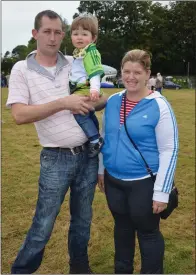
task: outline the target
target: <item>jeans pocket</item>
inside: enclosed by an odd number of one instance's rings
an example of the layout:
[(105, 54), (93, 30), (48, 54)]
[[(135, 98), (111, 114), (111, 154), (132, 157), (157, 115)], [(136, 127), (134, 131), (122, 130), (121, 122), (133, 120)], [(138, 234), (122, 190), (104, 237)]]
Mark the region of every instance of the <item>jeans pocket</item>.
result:
[(45, 170), (45, 171), (48, 170), (52, 169), (54, 167), (58, 160), (59, 155), (59, 151), (58, 150), (54, 151), (53, 151), (49, 149), (44, 149), (46, 148), (42, 149), (40, 156), (40, 162), (41, 168)]

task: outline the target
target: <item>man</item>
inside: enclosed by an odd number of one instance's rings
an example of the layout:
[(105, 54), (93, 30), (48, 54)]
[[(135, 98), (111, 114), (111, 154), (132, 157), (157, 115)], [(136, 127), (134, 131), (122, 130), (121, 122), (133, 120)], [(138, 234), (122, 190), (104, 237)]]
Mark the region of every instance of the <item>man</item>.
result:
[(9, 85), (9, 79), (10, 75), (8, 75), (10, 74), (6, 75), (7, 84), (7, 88)]
[(1, 75), (1, 87), (7, 87), (7, 80), (3, 72)]
[(40, 143), (43, 147), (40, 157), (40, 163), (39, 192), (35, 215), (30, 229), (27, 234), (25, 241), (18, 254), (11, 271), (14, 274), (27, 274), (35, 272), (39, 267), (43, 257), (45, 246), (50, 238), (55, 221), (68, 188), (70, 188), (70, 210), (71, 218), (69, 232), (68, 246), (70, 258), (70, 269), (69, 273), (73, 274), (82, 273), (91, 273), (88, 261), (87, 247), (90, 235), (90, 228), (92, 216), (92, 203), (97, 181), (98, 157), (88, 159), (86, 143), (87, 139), (84, 133), (75, 120), (72, 112), (80, 114), (85, 114), (94, 109), (88, 98), (75, 95), (69, 95), (69, 81), (68, 76), (71, 61), (64, 57), (59, 51), (60, 45), (64, 36), (62, 19), (59, 15), (52, 11), (46, 10), (38, 14), (35, 19), (35, 24), (32, 33), (33, 37), (37, 40), (37, 51), (29, 54), (26, 60), (17, 62), (14, 66), (11, 73), (9, 84), (9, 94), (7, 102), (7, 106), (11, 106), (12, 115), (17, 124), (22, 124), (34, 122), (38, 135)]

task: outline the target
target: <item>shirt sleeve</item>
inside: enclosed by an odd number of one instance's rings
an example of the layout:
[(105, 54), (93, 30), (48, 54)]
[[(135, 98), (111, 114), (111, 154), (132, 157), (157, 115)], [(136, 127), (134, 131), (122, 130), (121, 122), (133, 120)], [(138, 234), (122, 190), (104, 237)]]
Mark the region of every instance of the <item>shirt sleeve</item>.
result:
[(101, 56), (98, 50), (97, 50), (95, 45), (91, 45), (86, 51), (86, 55), (84, 57), (83, 61), (86, 72), (90, 80), (93, 76), (97, 75), (101, 75), (99, 76), (102, 77), (104, 76), (104, 72), (103, 67), (101, 63)]
[(29, 89), (23, 74), (21, 70), (21, 67), (22, 63), (20, 62), (26, 62), (24, 61), (19, 61), (13, 66), (10, 77), (9, 82), (9, 89), (8, 98), (6, 104), (7, 107), (10, 108), (12, 104), (17, 103), (22, 103), (28, 105), (29, 103), (30, 98)]
[(155, 201), (165, 202), (167, 203), (169, 199), (169, 194), (171, 191), (176, 167), (178, 151), (179, 147), (178, 140), (178, 130), (176, 121), (175, 116), (171, 107), (169, 103), (163, 98), (158, 98), (157, 101), (160, 111), (160, 117), (157, 125), (155, 129), (157, 143), (159, 154), (159, 167), (156, 179), (154, 186), (154, 190), (153, 199)]
[[(100, 151), (99, 158), (99, 166), (98, 173), (99, 175), (103, 175), (104, 174), (104, 170), (105, 168), (103, 162), (103, 155)], [(103, 138), (104, 140), (105, 134), (105, 112), (103, 113), (102, 122), (102, 130), (101, 135)]]
[(90, 80), (90, 92), (94, 90), (97, 90), (95, 91), (100, 92), (100, 75), (95, 75), (97, 76), (93, 76)]

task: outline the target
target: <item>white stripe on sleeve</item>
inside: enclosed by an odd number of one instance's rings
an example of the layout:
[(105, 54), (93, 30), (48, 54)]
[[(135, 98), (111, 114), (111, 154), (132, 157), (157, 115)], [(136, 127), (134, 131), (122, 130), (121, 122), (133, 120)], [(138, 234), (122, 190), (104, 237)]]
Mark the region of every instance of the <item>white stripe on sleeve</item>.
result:
[(157, 201), (168, 202), (169, 197), (169, 193), (171, 192), (176, 166), (178, 151), (178, 130), (176, 120), (172, 109), (170, 105), (164, 97), (156, 98), (160, 111), (160, 116), (159, 121), (155, 129), (156, 136), (158, 149), (159, 153), (159, 167), (155, 183), (154, 188), (153, 200)]
[[(104, 170), (105, 168), (103, 162), (103, 156), (101, 152), (100, 151), (99, 158), (99, 165), (98, 174), (102, 175), (104, 174)], [(104, 111), (102, 118), (102, 131), (101, 135), (103, 138), (104, 140), (105, 134), (105, 113)]]

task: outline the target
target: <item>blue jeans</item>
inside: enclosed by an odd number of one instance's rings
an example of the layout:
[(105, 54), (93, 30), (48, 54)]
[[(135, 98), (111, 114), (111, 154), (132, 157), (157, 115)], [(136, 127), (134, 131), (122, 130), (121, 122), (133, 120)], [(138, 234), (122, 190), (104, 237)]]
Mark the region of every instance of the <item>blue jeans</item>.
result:
[(63, 203), (65, 195), (70, 187), (70, 212), (71, 216), (68, 239), (68, 247), (70, 258), (70, 265), (88, 266), (88, 252), (87, 254), (88, 243), (90, 236), (90, 229), (92, 217), (92, 205), (97, 181), (98, 161), (98, 157), (92, 158), (91, 159), (87, 157), (87, 150), (76, 155), (72, 155), (70, 151), (64, 149), (52, 148), (48, 149), (44, 148), (41, 152), (40, 159), (41, 169), (40, 167), (39, 190), (38, 199), (34, 218), (31, 227), (12, 267), (11, 274), (29, 274), (35, 272), (39, 267), (42, 261), (45, 247), (50, 238), (56, 218), (60, 210), (61, 204)]
[(88, 138), (91, 141), (95, 140), (99, 138), (99, 124), (96, 116), (94, 112), (89, 112), (88, 114), (84, 115), (75, 114), (74, 116), (77, 122), (84, 132), (85, 134)]

